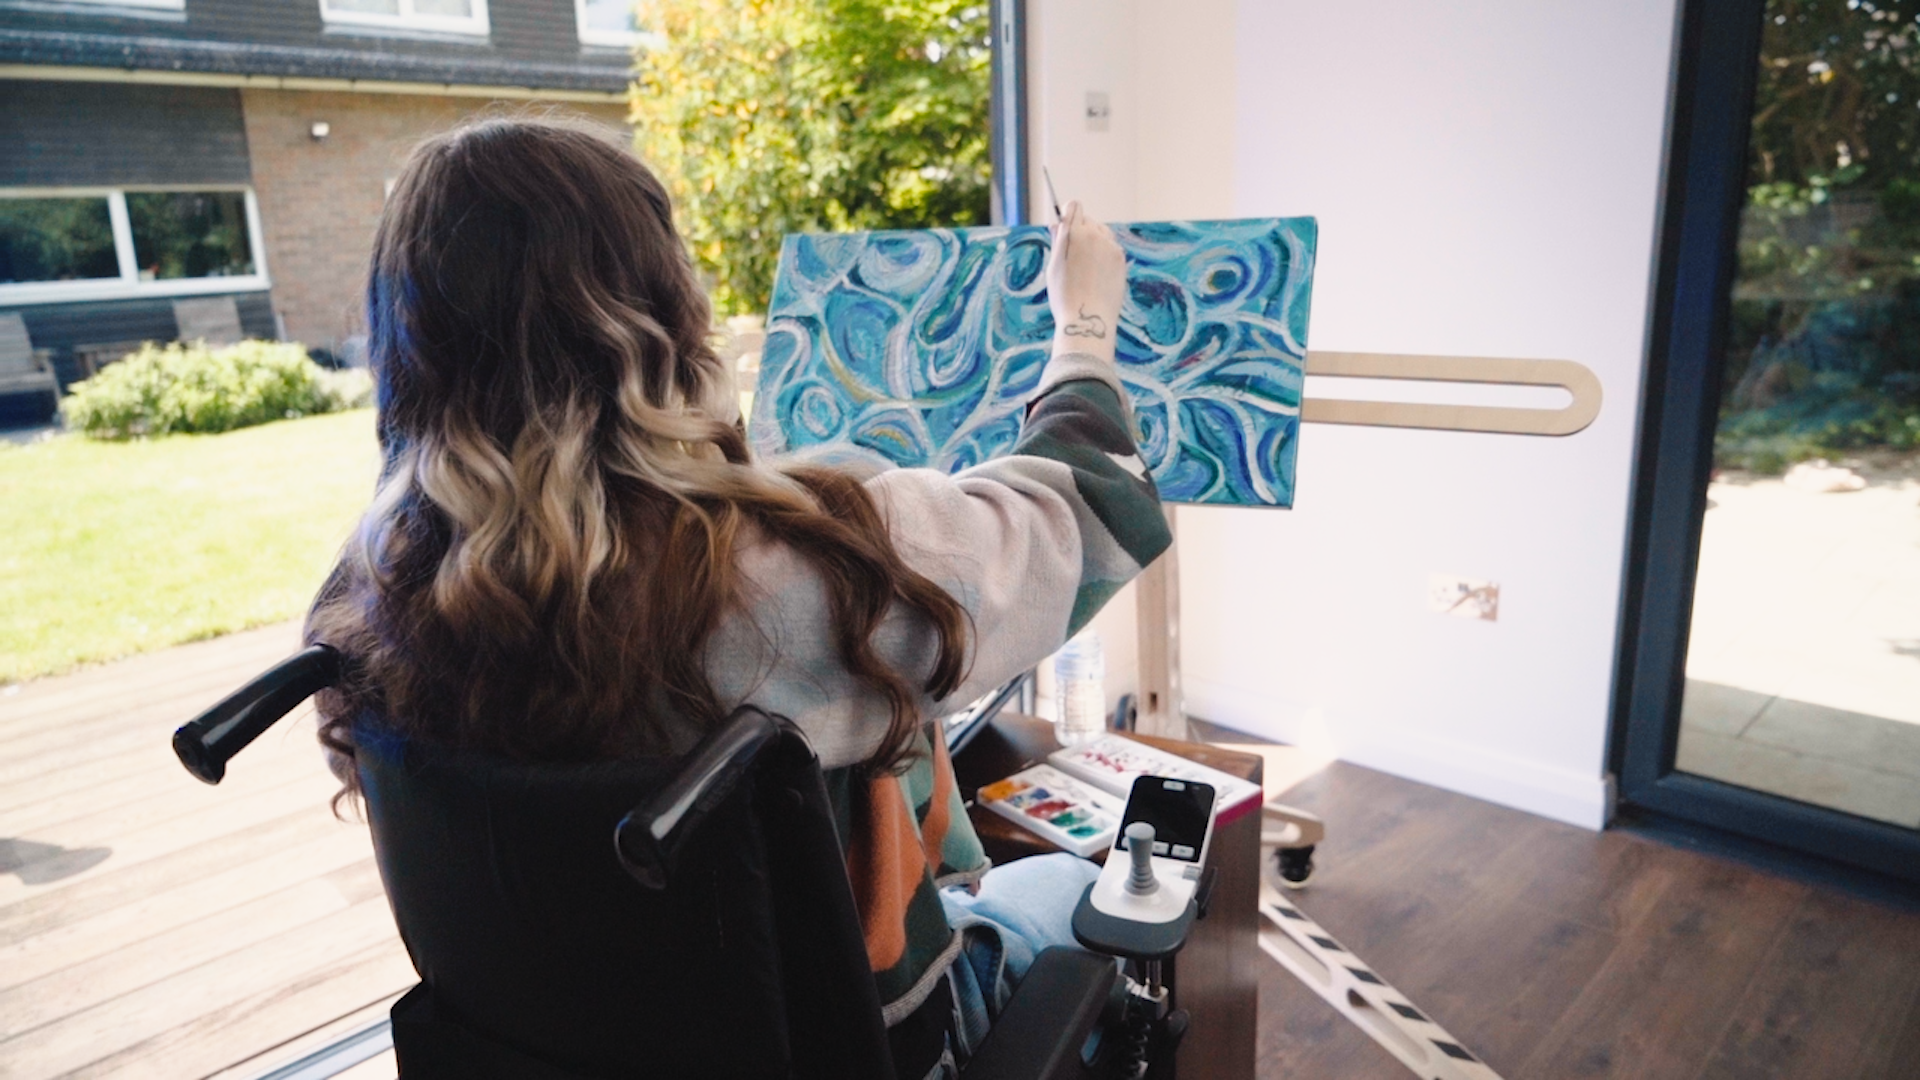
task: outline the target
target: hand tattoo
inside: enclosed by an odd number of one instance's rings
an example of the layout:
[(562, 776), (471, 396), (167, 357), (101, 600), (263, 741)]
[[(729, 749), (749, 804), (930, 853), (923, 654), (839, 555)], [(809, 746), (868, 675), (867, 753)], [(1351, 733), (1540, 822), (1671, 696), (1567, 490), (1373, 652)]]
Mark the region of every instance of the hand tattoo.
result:
[(1106, 335), (1105, 321), (1099, 316), (1087, 314), (1082, 306), (1078, 317), (1063, 328), (1062, 332), (1065, 336), (1104, 339)]

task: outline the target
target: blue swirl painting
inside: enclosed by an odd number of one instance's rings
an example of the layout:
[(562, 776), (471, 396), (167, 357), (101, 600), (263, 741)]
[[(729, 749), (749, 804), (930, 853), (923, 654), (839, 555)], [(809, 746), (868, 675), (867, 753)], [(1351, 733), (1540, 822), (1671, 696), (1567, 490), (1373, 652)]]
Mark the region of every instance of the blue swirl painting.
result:
[[(1054, 331), (1044, 278), (1051, 235), (1043, 226), (1014, 226), (788, 236), (778, 266), (749, 431), (758, 451), (860, 467), (910, 466), (957, 471), (1008, 449), (1017, 437), (1026, 398), (1038, 384)], [(1117, 332), (1119, 374), (1133, 401), (1145, 461), (1167, 502), (1286, 506), (1292, 503), (1317, 227), (1312, 217), (1114, 226), (1129, 263), (1128, 292)]]

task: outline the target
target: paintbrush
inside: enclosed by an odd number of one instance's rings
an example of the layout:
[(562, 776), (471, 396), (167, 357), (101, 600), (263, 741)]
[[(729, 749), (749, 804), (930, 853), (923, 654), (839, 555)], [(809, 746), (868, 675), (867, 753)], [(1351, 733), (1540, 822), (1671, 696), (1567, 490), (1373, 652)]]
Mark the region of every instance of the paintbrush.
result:
[(1056, 221), (1063, 220), (1063, 214), (1047, 168), (1043, 165), (1043, 177), (1055, 215)]

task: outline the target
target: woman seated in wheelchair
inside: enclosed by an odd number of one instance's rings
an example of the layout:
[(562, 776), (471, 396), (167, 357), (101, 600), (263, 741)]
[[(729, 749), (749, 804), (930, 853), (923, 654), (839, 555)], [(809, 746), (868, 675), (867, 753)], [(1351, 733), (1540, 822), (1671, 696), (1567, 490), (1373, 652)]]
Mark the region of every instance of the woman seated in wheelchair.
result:
[[(990, 873), (933, 722), (1041, 662), (1171, 542), (1155, 489), (1142, 466), (1113, 356), (1126, 261), (1110, 230), (1070, 205), (1055, 229), (1047, 286), (1058, 335), (1012, 451), (957, 473), (901, 468), (864, 478), (820, 467), (756, 460), (746, 442), (734, 379), (712, 344), (712, 313), (660, 182), (631, 154), (581, 130), (493, 119), (427, 142), (414, 153), (388, 199), (375, 242), (366, 310), (385, 468), (375, 496), (308, 622), (307, 636), (342, 650), (353, 674), (322, 701), (323, 737), (348, 794), (357, 794), (351, 721), (369, 710), (406, 737), (541, 762), (681, 754), (743, 702), (789, 719), (805, 733), (840, 798), (863, 801), (847, 854), (871, 963), (889, 1024), (910, 1014), (948, 977), (962, 1005), (962, 1050), (1037, 950), (1071, 940), (1070, 910), (1097, 868), (1065, 855), (1023, 860)], [(997, 931), (998, 944), (961, 963), (958, 924)]]

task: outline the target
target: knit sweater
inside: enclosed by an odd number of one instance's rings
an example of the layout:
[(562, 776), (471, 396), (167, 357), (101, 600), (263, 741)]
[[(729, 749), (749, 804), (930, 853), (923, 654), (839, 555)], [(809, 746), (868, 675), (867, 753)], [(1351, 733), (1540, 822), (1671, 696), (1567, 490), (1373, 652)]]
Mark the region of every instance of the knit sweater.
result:
[[(920, 701), (925, 716), (949, 714), (1028, 669), (1058, 648), (1172, 541), (1157, 496), (1135, 441), (1131, 413), (1113, 364), (1070, 353), (1051, 359), (1029, 404), (1023, 432), (1009, 453), (950, 475), (932, 469), (894, 469), (866, 480), (902, 560), (957, 599), (972, 623), (968, 675), (947, 699)], [(745, 603), (719, 625), (708, 643), (708, 676), (723, 706), (749, 703), (792, 720), (809, 737), (824, 769), (864, 761), (878, 747), (891, 716), (885, 698), (844, 670), (835, 648), (826, 585), (802, 555), (776, 542), (751, 538), (737, 551)], [(874, 634), (876, 653), (917, 687), (924, 685), (938, 651), (934, 629), (916, 612), (897, 608)]]
[[(944, 716), (1027, 670), (1058, 648), (1172, 542), (1155, 487), (1138, 452), (1128, 400), (1111, 362), (1068, 353), (1051, 359), (1029, 404), (1022, 433), (1009, 453), (951, 475), (928, 469), (892, 469), (866, 481), (902, 560), (957, 599), (971, 624), (968, 675), (947, 699), (918, 702), (925, 717)], [(723, 706), (749, 703), (792, 720), (810, 739), (834, 794), (873, 971), (891, 1024), (924, 1001), (957, 947), (938, 904), (937, 886), (983, 873), (988, 864), (968, 820), (940, 738), (926, 731), (914, 766), (902, 775), (866, 780), (847, 767), (871, 757), (887, 730), (891, 713), (886, 698), (845, 671), (835, 650), (826, 585), (802, 556), (777, 542), (752, 538), (738, 553), (746, 602), (723, 622), (708, 643), (708, 675)], [(924, 686), (937, 652), (937, 634), (919, 612), (896, 608), (873, 635), (876, 652), (915, 686)]]

